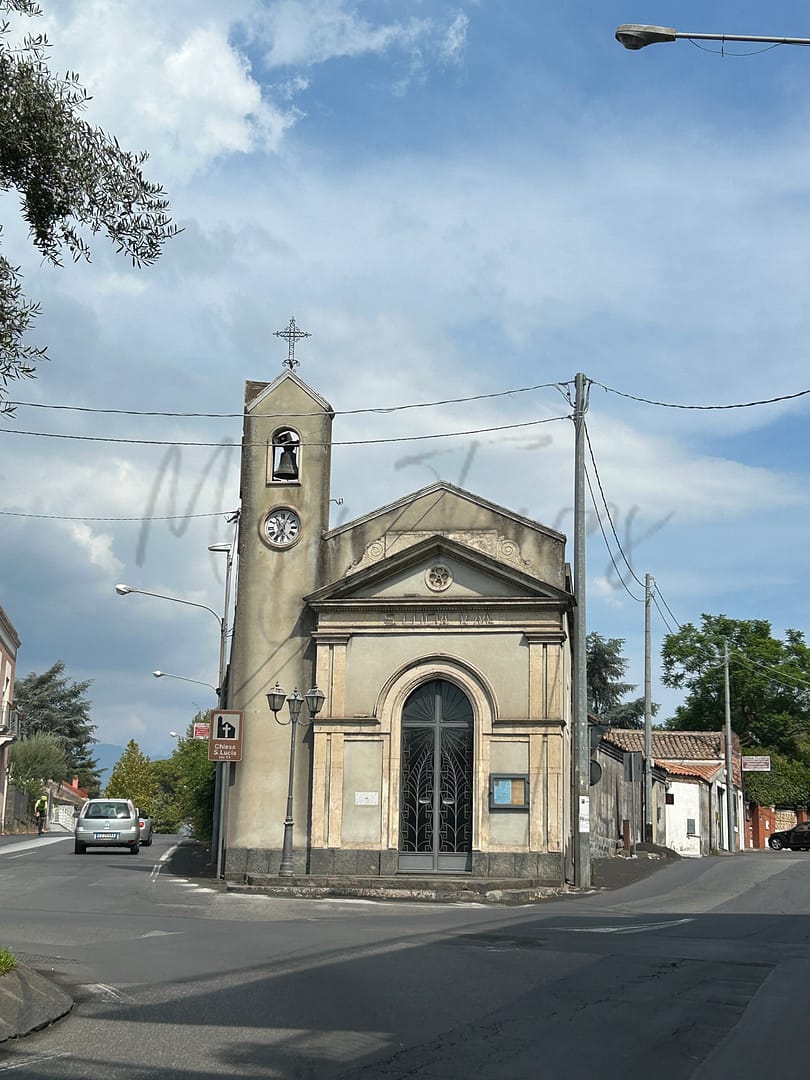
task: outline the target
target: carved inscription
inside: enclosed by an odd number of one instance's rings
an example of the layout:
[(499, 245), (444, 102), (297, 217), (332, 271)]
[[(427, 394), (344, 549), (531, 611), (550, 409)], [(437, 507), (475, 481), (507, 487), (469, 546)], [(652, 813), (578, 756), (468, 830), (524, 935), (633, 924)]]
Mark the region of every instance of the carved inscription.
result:
[(394, 627), (466, 627), (495, 625), (491, 612), (480, 610), (448, 610), (439, 609), (419, 611), (398, 611), (382, 612), (382, 625)]

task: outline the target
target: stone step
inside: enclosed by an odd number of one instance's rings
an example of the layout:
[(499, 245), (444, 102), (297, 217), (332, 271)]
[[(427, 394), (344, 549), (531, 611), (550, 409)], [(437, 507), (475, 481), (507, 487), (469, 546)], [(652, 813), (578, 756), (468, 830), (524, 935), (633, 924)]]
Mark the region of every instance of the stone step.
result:
[(342, 878), (324, 877), (282, 878), (272, 875), (248, 875), (246, 882), (226, 882), (227, 890), (234, 893), (266, 895), (298, 899), (341, 898), (361, 898), (383, 900), (410, 900), (434, 902), (474, 902), (488, 904), (516, 904), (529, 903), (562, 895), (569, 891), (566, 886), (554, 886), (530, 879), (510, 879), (506, 880), (474, 879), (464, 877), (399, 875), (394, 878)]

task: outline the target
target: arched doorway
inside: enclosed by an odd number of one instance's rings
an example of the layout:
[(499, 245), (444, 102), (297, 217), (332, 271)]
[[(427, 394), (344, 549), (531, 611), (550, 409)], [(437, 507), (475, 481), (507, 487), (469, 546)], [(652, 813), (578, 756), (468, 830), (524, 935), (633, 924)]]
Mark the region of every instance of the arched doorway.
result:
[(409, 695), (403, 707), (401, 725), (401, 777), (399, 851), (399, 870), (435, 872), (469, 871), (471, 864), (472, 829), (473, 711), (469, 698), (457, 685), (442, 679), (434, 679), (420, 685)]

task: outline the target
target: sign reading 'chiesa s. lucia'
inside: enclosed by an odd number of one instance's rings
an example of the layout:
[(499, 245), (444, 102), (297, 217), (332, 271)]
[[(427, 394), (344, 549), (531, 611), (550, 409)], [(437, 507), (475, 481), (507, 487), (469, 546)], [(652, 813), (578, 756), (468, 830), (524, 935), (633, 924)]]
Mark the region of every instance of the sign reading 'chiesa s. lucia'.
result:
[[(296, 374), (291, 321), (289, 358), (274, 382), (247, 382), (242, 453), (238, 587), (227, 705), (242, 714), (242, 762), (225, 766), (232, 773), (224, 838), (224, 873), (229, 880), (279, 872), (285, 823), (290, 831), (292, 868), (296, 877), (454, 873), (558, 883), (563, 879), (570, 825), (570, 626), (572, 599), (563, 535), (447, 483), (439, 482), (336, 528), (329, 527), (332, 406)], [(290, 724), (286, 705), (273, 716), (266, 695), (275, 687), (302, 695), (316, 685), (325, 699), (314, 717), (304, 703), (298, 724)], [(291, 772), (293, 779), (292, 817), (286, 813)]]

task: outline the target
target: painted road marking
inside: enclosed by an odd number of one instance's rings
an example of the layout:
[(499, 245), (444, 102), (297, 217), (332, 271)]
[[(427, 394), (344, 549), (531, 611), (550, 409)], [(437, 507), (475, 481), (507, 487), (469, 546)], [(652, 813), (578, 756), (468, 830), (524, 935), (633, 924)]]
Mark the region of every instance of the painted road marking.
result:
[(632, 934), (673, 927), (686, 924), (695, 920), (691, 918), (680, 919), (654, 923), (649, 923), (633, 926), (622, 925), (616, 926), (581, 927), (548, 927), (550, 931), (579, 933)]

